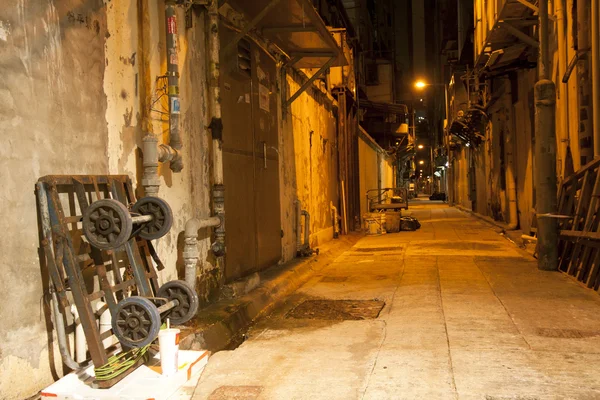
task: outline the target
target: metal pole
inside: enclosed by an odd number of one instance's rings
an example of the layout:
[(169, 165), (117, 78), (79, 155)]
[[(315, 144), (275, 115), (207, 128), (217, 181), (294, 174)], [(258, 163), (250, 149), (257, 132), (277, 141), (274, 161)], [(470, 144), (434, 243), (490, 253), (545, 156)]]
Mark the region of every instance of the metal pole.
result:
[(597, 128), (600, 127), (600, 61), (599, 57), (600, 49), (600, 38), (598, 38), (600, 31), (599, 27), (600, 27), (599, 15), (600, 9), (600, 0), (591, 0), (591, 48), (592, 84), (592, 108), (594, 132), (594, 158), (600, 156), (600, 130)]
[[(539, 18), (540, 28), (539, 80), (535, 86), (535, 168), (536, 202), (536, 215), (549, 214), (556, 214), (557, 210), (556, 146), (555, 115), (556, 89), (554, 82), (548, 79), (548, 0), (541, 0)], [(555, 218), (537, 218), (538, 230), (538, 269), (545, 270), (558, 270), (557, 239), (557, 226)]]

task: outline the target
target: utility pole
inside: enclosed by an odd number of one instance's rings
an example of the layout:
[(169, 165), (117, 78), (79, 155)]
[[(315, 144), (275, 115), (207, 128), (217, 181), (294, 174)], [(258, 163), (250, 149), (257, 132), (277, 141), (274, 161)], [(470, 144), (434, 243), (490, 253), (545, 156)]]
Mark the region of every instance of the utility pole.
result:
[(536, 196), (536, 213), (538, 229), (538, 270), (558, 270), (558, 259), (557, 246), (558, 236), (555, 215), (557, 211), (556, 147), (555, 113), (556, 91), (554, 82), (548, 78), (549, 63), (548, 42), (548, 0), (539, 0), (539, 23), (540, 31), (539, 38), (540, 44), (539, 49), (539, 79), (535, 86), (535, 174)]

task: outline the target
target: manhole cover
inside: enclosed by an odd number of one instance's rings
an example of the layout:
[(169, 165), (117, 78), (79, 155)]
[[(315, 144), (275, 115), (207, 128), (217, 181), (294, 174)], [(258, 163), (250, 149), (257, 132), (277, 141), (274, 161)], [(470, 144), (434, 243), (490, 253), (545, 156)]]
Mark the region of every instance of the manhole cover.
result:
[(214, 391), (208, 398), (210, 400), (252, 400), (257, 399), (263, 390), (263, 386), (221, 386)]
[(353, 320), (374, 319), (378, 317), (385, 304), (383, 301), (371, 300), (358, 301), (354, 300), (307, 300), (302, 303), (292, 310), (287, 316), (288, 318), (305, 319), (340, 320)]
[(347, 281), (348, 277), (341, 276), (339, 277), (331, 277), (327, 276), (323, 278), (322, 277), (321, 282), (343, 282)]
[(585, 338), (599, 336), (600, 332), (596, 331), (584, 331), (572, 329), (566, 329), (544, 328), (537, 328), (537, 335), (539, 336), (551, 338), (573, 338), (577, 339), (580, 338)]

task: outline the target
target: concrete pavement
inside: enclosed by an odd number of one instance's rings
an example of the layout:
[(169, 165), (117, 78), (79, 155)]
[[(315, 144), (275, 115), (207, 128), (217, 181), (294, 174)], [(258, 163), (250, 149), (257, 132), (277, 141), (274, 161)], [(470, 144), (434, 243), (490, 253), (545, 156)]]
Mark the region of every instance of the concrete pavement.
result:
[[(259, 321), (248, 334), (248, 339), (235, 350), (219, 352), (212, 356), (193, 395), (194, 399), (491, 399), (600, 399), (600, 381), (597, 374), (600, 366), (600, 299), (595, 292), (585, 289), (563, 274), (537, 271), (535, 260), (498, 234), (485, 223), (446, 205), (420, 202), (410, 208), (422, 225), (420, 231), (365, 237), (287, 298), (286, 304)], [(380, 300), (386, 304), (376, 319), (350, 320), (312, 318), (291, 318), (299, 304), (314, 299), (347, 300)]]

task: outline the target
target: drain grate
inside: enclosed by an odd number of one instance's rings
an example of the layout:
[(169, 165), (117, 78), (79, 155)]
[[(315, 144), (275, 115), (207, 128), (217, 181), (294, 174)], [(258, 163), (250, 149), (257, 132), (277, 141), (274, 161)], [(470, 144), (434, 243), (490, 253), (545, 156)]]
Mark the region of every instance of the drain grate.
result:
[(214, 390), (208, 398), (208, 400), (253, 400), (258, 399), (263, 389), (263, 386), (222, 386)]
[(374, 319), (378, 317), (386, 302), (375, 300), (307, 300), (302, 303), (292, 310), (287, 316), (287, 318), (304, 319), (339, 320), (355, 320)]
[(344, 282), (348, 280), (348, 277), (342, 276), (337, 277), (333, 276), (332, 277), (328, 276), (326, 276), (319, 281), (327, 283), (330, 282), (332, 283), (337, 282)]
[(537, 335), (539, 336), (551, 338), (569, 338), (576, 339), (594, 337), (600, 335), (600, 331), (584, 331), (572, 329), (566, 329), (544, 328), (537, 328)]
[(396, 246), (394, 247), (373, 247), (357, 248), (353, 249), (354, 251), (359, 252), (374, 252), (391, 251), (395, 251), (402, 250), (402, 246)]

